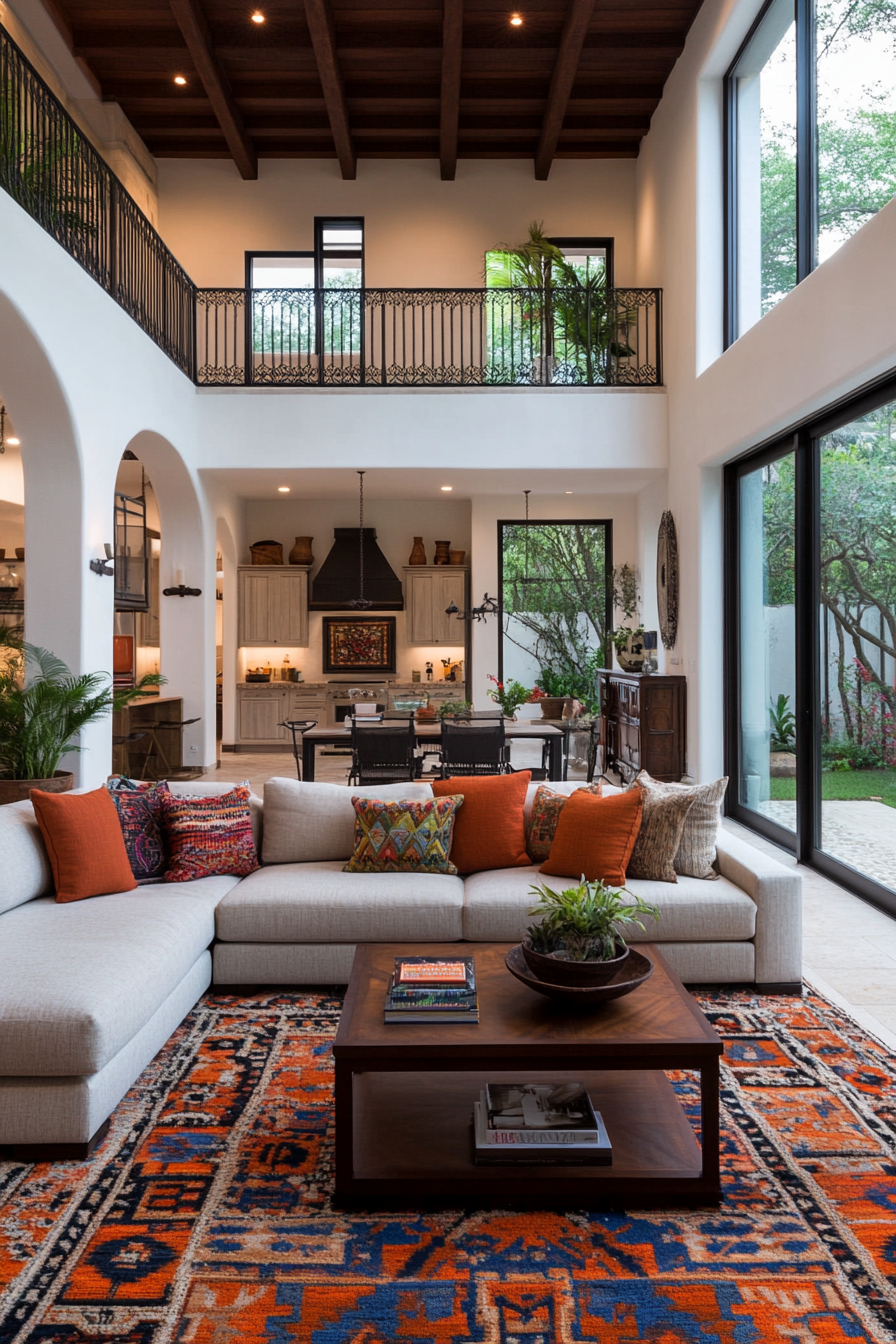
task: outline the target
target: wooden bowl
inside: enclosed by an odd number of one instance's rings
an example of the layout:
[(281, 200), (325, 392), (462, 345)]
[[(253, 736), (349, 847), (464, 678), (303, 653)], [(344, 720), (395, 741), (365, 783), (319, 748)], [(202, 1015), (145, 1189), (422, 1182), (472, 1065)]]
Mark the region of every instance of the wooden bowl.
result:
[(584, 987), (604, 984), (613, 979), (630, 955), (631, 949), (626, 947), (614, 958), (602, 961), (577, 961), (565, 959), (552, 954), (543, 954), (535, 950), (525, 940), (521, 945), (523, 956), (532, 974), (544, 982), (567, 986)]
[(611, 981), (603, 985), (583, 987), (560, 985), (543, 981), (534, 976), (527, 965), (521, 947), (518, 943), (505, 957), (505, 964), (512, 975), (521, 982), (538, 993), (550, 998), (584, 1006), (595, 1006), (624, 996), (635, 990), (649, 978), (653, 971), (653, 964), (647, 956), (634, 948), (629, 949), (630, 954), (624, 965)]

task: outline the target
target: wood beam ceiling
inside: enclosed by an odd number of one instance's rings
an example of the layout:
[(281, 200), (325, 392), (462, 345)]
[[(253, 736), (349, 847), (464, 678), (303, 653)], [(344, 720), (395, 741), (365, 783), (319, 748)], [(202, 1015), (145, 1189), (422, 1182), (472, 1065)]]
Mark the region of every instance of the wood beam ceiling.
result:
[(255, 148), (245, 126), (242, 114), (232, 94), (229, 80), (214, 52), (207, 22), (198, 0), (169, 0), (172, 12), (176, 20), (235, 163), (243, 179), (254, 180), (258, 175), (258, 163)]
[(440, 164), (441, 180), (450, 181), (455, 179), (457, 165), (463, 43), (463, 0), (444, 0), (441, 83)]
[(535, 178), (546, 182), (557, 149), (589, 25), (595, 5), (595, 0), (570, 0), (569, 6), (552, 75), (540, 136), (535, 156)]
[(357, 159), (352, 137), (343, 81), (338, 58), (335, 29), (332, 14), (328, 0), (305, 0), (305, 14), (310, 34), (338, 161), (345, 181), (356, 179)]

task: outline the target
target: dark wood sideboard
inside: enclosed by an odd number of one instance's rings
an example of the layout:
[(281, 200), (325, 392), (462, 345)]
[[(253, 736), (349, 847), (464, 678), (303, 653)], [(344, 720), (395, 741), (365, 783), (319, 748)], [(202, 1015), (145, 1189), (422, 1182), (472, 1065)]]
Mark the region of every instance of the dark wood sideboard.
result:
[(678, 782), (684, 773), (686, 761), (686, 677), (636, 673), (613, 670), (598, 673), (601, 711), (601, 740), (604, 747), (605, 769), (615, 769), (629, 782), (641, 768), (660, 782)]

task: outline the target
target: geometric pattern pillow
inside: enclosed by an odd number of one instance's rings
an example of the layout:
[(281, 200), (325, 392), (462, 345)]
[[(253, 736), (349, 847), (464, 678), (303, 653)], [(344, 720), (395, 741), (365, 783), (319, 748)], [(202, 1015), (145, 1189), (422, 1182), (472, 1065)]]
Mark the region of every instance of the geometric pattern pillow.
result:
[(166, 855), (163, 834), (163, 797), (169, 793), (166, 782), (158, 783), (147, 781), (143, 787), (137, 785), (132, 789), (122, 787), (123, 781), (115, 787), (108, 786), (112, 801), (117, 811), (131, 870), (139, 884), (162, 881), (166, 864)]
[[(527, 851), (534, 864), (548, 858), (561, 811), (568, 800), (567, 795), (557, 793), (545, 785), (540, 785), (536, 792), (527, 840)], [(601, 796), (603, 786), (599, 783), (583, 786), (582, 792)]]
[(354, 854), (342, 871), (353, 873), (402, 872), (457, 874), (457, 868), (449, 859), (456, 812), (463, 802), (463, 797), (450, 795), (424, 801), (388, 801), (358, 797), (351, 798), (356, 813)]
[(241, 785), (222, 795), (209, 797), (163, 795), (163, 820), (168, 863), (164, 876), (166, 882), (183, 882), (214, 875), (246, 876), (260, 867), (253, 837), (249, 808), (249, 787)]

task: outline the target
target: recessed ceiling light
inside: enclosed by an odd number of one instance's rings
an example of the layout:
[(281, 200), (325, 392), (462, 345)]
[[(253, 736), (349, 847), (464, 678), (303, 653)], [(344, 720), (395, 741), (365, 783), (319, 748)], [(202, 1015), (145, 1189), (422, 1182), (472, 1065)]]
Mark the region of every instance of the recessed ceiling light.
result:
[(511, 26), (518, 27), (523, 25), (523, 19), (519, 13), (513, 13), (510, 19)]
[(6, 441), (8, 445), (13, 446), (20, 446), (20, 439), (17, 437), (9, 437)]
[(278, 486), (278, 492), (283, 493), (289, 493), (291, 488), (288, 486)]
[(453, 490), (453, 487), (450, 485), (444, 485), (440, 487), (443, 492), (449, 492)]
[(265, 15), (257, 10), (252, 13), (251, 18), (254, 23), (259, 24), (263, 24), (265, 21)]
[(574, 492), (571, 490), (569, 490), (564, 493), (571, 496)]
[(181, 75), (176, 75), (174, 78), (174, 83), (179, 86), (185, 86), (187, 82), (186, 78)]

